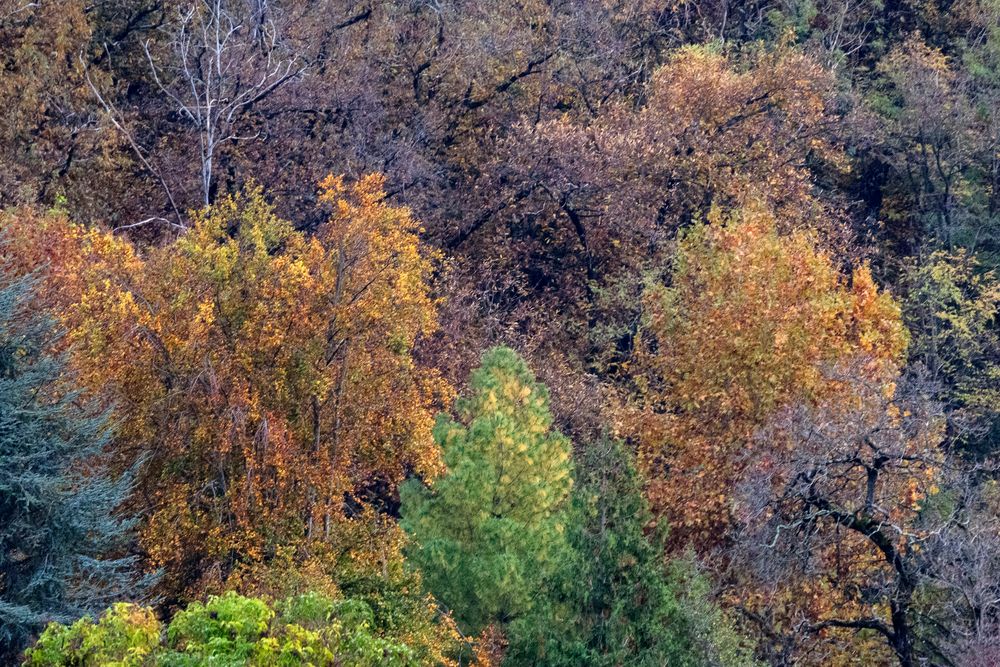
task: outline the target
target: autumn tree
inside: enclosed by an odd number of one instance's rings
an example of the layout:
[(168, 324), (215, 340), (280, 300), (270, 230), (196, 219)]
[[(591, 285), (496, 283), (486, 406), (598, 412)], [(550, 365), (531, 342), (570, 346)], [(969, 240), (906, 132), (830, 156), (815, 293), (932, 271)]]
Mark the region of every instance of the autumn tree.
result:
[(839, 389), (824, 374), (825, 366), (861, 354), (872, 356), (872, 373), (899, 361), (908, 340), (895, 301), (876, 287), (867, 268), (859, 267), (848, 282), (807, 230), (779, 234), (772, 214), (751, 208), (726, 216), (715, 208), (707, 221), (686, 230), (680, 241), (669, 286), (653, 286), (646, 292), (645, 402), (653, 411), (642, 439), (641, 460), (650, 477), (649, 495), (655, 507), (666, 512), (678, 537), (685, 535), (712, 542), (723, 538), (733, 508), (728, 493), (746, 447), (752, 446), (754, 432), (779, 408), (794, 400), (815, 400)]
[(902, 371), (908, 340), (899, 305), (876, 287), (866, 267), (857, 268), (848, 282), (807, 233), (778, 234), (769, 215), (747, 210), (727, 218), (718, 213), (682, 236), (669, 286), (652, 287), (647, 296), (647, 345), (642, 355), (648, 371), (640, 386), (649, 411), (640, 424), (641, 459), (649, 476), (649, 496), (675, 527), (673, 539), (712, 554), (723, 589), (722, 599), (739, 610), (760, 639), (759, 650), (771, 663), (849, 664), (853, 657), (911, 665), (948, 654), (940, 629), (948, 624), (990, 636), (951, 596), (988, 589), (989, 561), (965, 579), (957, 578), (945, 544), (975, 552), (966, 542), (965, 528), (977, 525), (968, 500), (990, 469), (952, 455), (943, 444), (947, 414), (936, 400), (946, 360), (954, 359), (948, 337), (961, 335), (987, 341), (970, 300), (978, 301), (981, 289), (948, 266), (938, 266), (936, 288), (909, 307), (939, 320), (937, 345), (921, 337), (914, 358), (941, 351), (929, 368), (921, 363)]
[(0, 126), (0, 204), (4, 207), (26, 205), (61, 208), (78, 221), (99, 221), (114, 226), (134, 224), (161, 210), (162, 186), (142, 162), (149, 155), (136, 156), (128, 140), (153, 143), (147, 134), (125, 134), (117, 130), (114, 123), (132, 129), (132, 120), (121, 108), (135, 104), (135, 98), (147, 98), (144, 71), (135, 67), (142, 53), (141, 44), (161, 22), (167, 3), (160, 0), (115, 0), (94, 4), (72, 0), (65, 2), (53, 0), (5, 0), (0, 3), (0, 65), (5, 73), (0, 89), (0, 100), (6, 112)]
[[(0, 29), (11, 48), (0, 55), (13, 73), (10, 100), (17, 102), (11, 120), (51, 114), (44, 125), (26, 123), (11, 138), (21, 160), (56, 168), (45, 204), (67, 187), (76, 220), (124, 226), (146, 221), (144, 234), (158, 236), (165, 221), (183, 225), (185, 208), (240, 187), (253, 177), (279, 199), (279, 213), (299, 225), (319, 223), (307, 205), (315, 199), (313, 184), (331, 171), (357, 177), (376, 169), (400, 185), (392, 194), (416, 210), (429, 227), (448, 235), (456, 219), (473, 220), (481, 211), (471, 185), (493, 154), (498, 139), (520, 120), (571, 113), (593, 117), (607, 100), (642, 85), (672, 40), (659, 8), (622, 1), (588, 6), (535, 2), (514, 6), (500, 2), (397, 3), (327, 0), (303, 3), (249, 0), (112, 0), (96, 4), (10, 1), (0, 6)], [(35, 195), (39, 175), (11, 158), (12, 186)], [(32, 25), (24, 50), (19, 43), (24, 25)], [(45, 153), (45, 161), (24, 148), (33, 143)]]
[(955, 252), (937, 251), (923, 257), (911, 258), (904, 266), (901, 286), (905, 291), (903, 314), (912, 336), (909, 352), (911, 363), (921, 367), (937, 399), (948, 409), (949, 437), (985, 455), (995, 450), (997, 413), (1000, 408), (1000, 395), (997, 390), (1000, 373), (1000, 340), (997, 336), (996, 326), (1000, 304), (1000, 287), (993, 272), (984, 270), (978, 258), (961, 249)]
[(801, 402), (780, 409), (756, 437), (772, 448), (756, 455), (745, 476), (733, 486), (743, 514), (735, 546), (727, 551), (733, 571), (739, 571), (751, 587), (731, 598), (763, 632), (771, 662), (814, 661), (819, 654), (823, 664), (849, 664), (855, 656), (903, 665), (932, 664), (988, 664), (996, 645), (995, 559), (995, 463), (971, 462), (945, 440), (947, 406), (934, 400), (934, 377), (918, 365), (897, 376), (871, 377), (865, 357), (828, 369), (829, 378), (841, 385), (841, 393), (815, 403)]
[(111, 437), (109, 417), (73, 387), (64, 358), (51, 352), (58, 336), (52, 322), (43, 314), (32, 312), (31, 293), (38, 276), (12, 279), (7, 266), (0, 264), (0, 489), (0, 660), (13, 665), (29, 639), (51, 621), (72, 622), (85, 613), (98, 611), (114, 600), (142, 597), (148, 582), (139, 575), (136, 559), (126, 554), (134, 522), (118, 512), (129, 491), (130, 476), (115, 476), (97, 461)]
[[(767, 203), (783, 230), (812, 225), (835, 247), (843, 248), (847, 237), (844, 220), (813, 186), (816, 172), (836, 174), (846, 164), (837, 142), (832, 111), (833, 81), (814, 60), (791, 48), (723, 51), (709, 46), (690, 46), (672, 51), (633, 96), (609, 99), (596, 118), (577, 119), (570, 115), (519, 124), (477, 182), (475, 191), (486, 195), (482, 214), (444, 240), (456, 256), (454, 293), (445, 308), (447, 334), (522, 343), (576, 431), (584, 426), (597, 435), (601, 427), (586, 423), (592, 412), (607, 410), (608, 396), (588, 384), (584, 372), (602, 380), (625, 376), (638, 322), (644, 275), (660, 273), (669, 262), (676, 232), (713, 205), (738, 206), (751, 201)], [(580, 396), (599, 395), (597, 401), (583, 401)]]
[[(120, 462), (146, 460), (133, 501), (145, 511), (141, 538), (151, 566), (165, 568), (163, 591), (179, 596), (222, 584), (239, 564), (268, 561), (277, 546), (330, 537), (346, 514), (345, 495), (361, 500), (389, 492), (410, 469), (432, 478), (440, 468), (438, 450), (430, 436), (433, 408), (448, 391), (436, 374), (416, 365), (411, 356), (415, 340), (435, 326), (435, 305), (426, 286), (432, 256), (417, 239), (417, 223), (406, 210), (385, 204), (381, 176), (370, 176), (350, 187), (334, 177), (324, 181), (321, 198), (332, 210), (316, 235), (308, 237), (274, 215), (259, 188), (227, 199), (196, 215), (190, 232), (144, 254), (120, 238), (49, 219), (44, 233), (23, 232), (27, 255), (55, 259), (50, 298), (63, 306), (62, 315), (76, 350), (73, 358), (86, 384), (116, 400), (120, 428), (113, 447)], [(31, 224), (15, 216), (8, 225)]]
[(958, 529), (961, 521), (938, 499), (946, 479), (960, 470), (971, 474), (957, 459), (950, 460), (941, 446), (943, 424), (939, 405), (926, 398), (926, 387), (920, 377), (870, 377), (863, 358), (827, 370), (828, 378), (840, 385), (840, 393), (811, 404), (806, 400), (783, 407), (755, 437), (769, 449), (748, 460), (745, 476), (733, 486), (743, 515), (732, 566), (750, 577), (754, 591), (741, 603), (760, 610), (750, 616), (764, 628), (772, 620), (773, 654), (787, 661), (811, 642), (811, 652), (826, 653), (825, 664), (839, 664), (860, 653), (872, 660), (888, 660), (889, 650), (899, 665), (910, 666), (935, 655), (936, 629), (924, 624), (937, 613), (918, 604), (922, 588), (934, 581), (936, 565), (923, 557), (944, 531)]
[(457, 421), (443, 414), (435, 427), (435, 438), (442, 448), (448, 473), (428, 486), (414, 479), (401, 489), (403, 526), (414, 540), (409, 559), (423, 571), (429, 589), (454, 615), (464, 632), (477, 634), (491, 624), (514, 634), (544, 632), (544, 628), (522, 623), (537, 607), (545, 605), (551, 596), (550, 583), (567, 556), (567, 511), (572, 481), (569, 440), (553, 429), (546, 388), (537, 382), (523, 360), (508, 348), (494, 348), (484, 355), (481, 366), (472, 374), (468, 393), (456, 402)]
[[(908, 340), (897, 303), (887, 294), (878, 290), (866, 266), (858, 267), (848, 280), (806, 230), (779, 234), (773, 217), (762, 210), (748, 209), (726, 216), (715, 209), (707, 222), (695, 225), (682, 236), (668, 286), (652, 286), (647, 293), (646, 346), (642, 358), (647, 372), (638, 385), (647, 411), (639, 426), (640, 460), (649, 477), (648, 492), (658, 515), (670, 521), (673, 545), (694, 544), (703, 554), (718, 549), (720, 571), (740, 549), (761, 543), (757, 537), (741, 538), (741, 531), (759, 527), (762, 520), (738, 488), (742, 480), (760, 480), (759, 494), (767, 498), (805, 474), (791, 464), (811, 450), (797, 436), (784, 441), (762, 435), (778, 414), (797, 406), (824, 405), (816, 418), (831, 429), (848, 429), (856, 405), (872, 405), (871, 419), (889, 420), (889, 407), (872, 404), (870, 395), (857, 393), (852, 375), (841, 377), (830, 370), (849, 364), (862, 385), (891, 397)], [(811, 624), (839, 603), (832, 590), (848, 596), (851, 589), (823, 588), (821, 583), (835, 568), (836, 559), (796, 577), (781, 578), (766, 594), (745, 579), (746, 568), (735, 567), (724, 579), (732, 594), (731, 600), (765, 637), (775, 627), (795, 627), (793, 618), (807, 618)], [(905, 503), (910, 491), (902, 479), (927, 480), (920, 469), (900, 465), (885, 493), (898, 503)], [(793, 631), (790, 647), (777, 638), (770, 654), (796, 661), (811, 635)], [(902, 431), (883, 434), (906, 457), (911, 440)], [(913, 446), (929, 456), (937, 442), (929, 435), (918, 438)], [(864, 563), (876, 550), (869, 543), (857, 558)], [(819, 448), (838, 462), (839, 453)], [(846, 463), (849, 476), (859, 469)], [(849, 443), (864, 445), (860, 435)], [(832, 548), (828, 540), (816, 548)]]
[(79, 169), (78, 158), (95, 160), (100, 156), (103, 141), (97, 136), (93, 105), (85, 82), (84, 67), (77, 58), (79, 51), (87, 48), (92, 32), (84, 2), (28, 2), (21, 0), (4, 0), (0, 5), (0, 63), (5, 73), (0, 88), (0, 97), (5, 113), (0, 126), (0, 203), (4, 206), (55, 202), (59, 196), (79, 206), (84, 192), (74, 189), (67, 176), (87, 179)]
[(996, 253), (997, 241), (996, 157), (999, 126), (991, 111), (990, 86), (979, 87), (967, 70), (956, 66), (955, 59), (941, 49), (928, 45), (915, 34), (880, 60), (878, 70), (881, 75), (868, 98), (869, 105), (883, 118), (884, 136), (877, 149), (892, 171), (883, 188), (880, 214), (888, 225), (889, 240), (900, 245), (904, 254), (916, 254), (923, 246), (935, 244), (951, 252), (961, 247), (973, 253)]

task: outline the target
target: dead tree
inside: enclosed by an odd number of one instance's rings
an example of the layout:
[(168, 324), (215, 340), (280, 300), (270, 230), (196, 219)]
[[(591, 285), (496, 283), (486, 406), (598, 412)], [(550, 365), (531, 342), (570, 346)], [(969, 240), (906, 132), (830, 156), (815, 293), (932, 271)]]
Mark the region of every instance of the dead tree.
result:
[(258, 136), (259, 132), (241, 135), (241, 131), (249, 125), (245, 121), (259, 103), (286, 84), (301, 77), (308, 67), (307, 59), (295, 51), (266, 0), (194, 0), (180, 11), (167, 28), (166, 49), (157, 54), (147, 40), (145, 50), (155, 83), (177, 111), (197, 132), (202, 197), (205, 205), (212, 203), (214, 171), (220, 148), (231, 141)]

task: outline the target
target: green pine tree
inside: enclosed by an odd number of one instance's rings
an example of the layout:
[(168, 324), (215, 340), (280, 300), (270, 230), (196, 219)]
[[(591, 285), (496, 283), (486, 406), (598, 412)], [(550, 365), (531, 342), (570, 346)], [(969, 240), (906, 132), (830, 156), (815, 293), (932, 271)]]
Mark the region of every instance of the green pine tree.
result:
[[(571, 628), (559, 635), (559, 652), (570, 656), (557, 664), (581, 664), (605, 667), (620, 665), (659, 666), (750, 665), (753, 661), (719, 610), (708, 601), (706, 588), (689, 562), (667, 563), (664, 549), (665, 529), (649, 529), (652, 516), (630, 453), (620, 441), (604, 437), (579, 449), (576, 462), (577, 482), (574, 492), (574, 521), (569, 535), (576, 557), (566, 570), (573, 601), (574, 616)], [(567, 639), (581, 643), (582, 647), (569, 644)]]
[(472, 374), (468, 395), (456, 402), (458, 421), (440, 416), (434, 434), (443, 451), (448, 473), (429, 488), (413, 480), (401, 490), (403, 526), (414, 539), (408, 556), (423, 572), (428, 588), (451, 610), (464, 632), (474, 634), (493, 623), (505, 628), (547, 602), (547, 587), (567, 557), (566, 527), (572, 482), (570, 441), (553, 428), (546, 388), (537, 382), (523, 360), (509, 348), (494, 348), (484, 355), (481, 367)]
[(591, 665), (697, 665), (686, 634), (686, 620), (678, 604), (677, 595), (668, 582), (660, 531), (650, 538), (643, 532), (652, 517), (642, 493), (639, 478), (628, 453), (619, 441), (604, 438), (582, 449), (578, 458), (579, 480), (574, 504), (578, 519), (572, 538), (579, 562), (578, 578), (579, 630), (585, 640)]
[(126, 477), (112, 478), (95, 461), (109, 438), (107, 416), (88, 407), (86, 401), (66, 384), (67, 370), (62, 358), (46, 353), (56, 337), (51, 323), (29, 307), (33, 278), (4, 279), (5, 268), (0, 264), (0, 664), (14, 664), (26, 643), (50, 621), (71, 622), (83, 614), (102, 609), (114, 600), (135, 597), (147, 582), (136, 579), (134, 559), (106, 557), (119, 551), (131, 525), (114, 514), (128, 490)]
[(707, 584), (689, 561), (668, 562), (665, 558), (665, 530), (647, 530), (652, 518), (631, 456), (621, 442), (605, 437), (578, 450), (568, 535), (571, 550), (558, 573), (549, 579), (544, 595), (529, 615), (513, 622), (508, 632), (509, 643), (504, 664), (510, 667), (532, 666), (563, 667), (616, 667), (621, 665), (695, 667), (748, 667), (754, 664), (747, 642), (735, 633), (724, 614), (709, 601)]

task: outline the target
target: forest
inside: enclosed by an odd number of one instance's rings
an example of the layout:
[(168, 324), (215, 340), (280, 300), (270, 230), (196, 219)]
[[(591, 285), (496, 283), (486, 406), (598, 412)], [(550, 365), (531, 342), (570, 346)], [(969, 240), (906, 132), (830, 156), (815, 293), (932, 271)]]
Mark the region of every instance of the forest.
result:
[(998, 667), (1000, 656), (1000, 0), (0, 0), (0, 665), (158, 667), (206, 665), (668, 667)]

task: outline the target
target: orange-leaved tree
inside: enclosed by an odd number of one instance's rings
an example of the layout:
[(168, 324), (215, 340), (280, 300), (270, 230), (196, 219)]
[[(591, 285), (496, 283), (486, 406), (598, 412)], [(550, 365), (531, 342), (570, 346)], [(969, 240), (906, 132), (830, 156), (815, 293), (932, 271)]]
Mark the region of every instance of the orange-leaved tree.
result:
[[(707, 212), (713, 202), (728, 208), (763, 201), (776, 212), (780, 231), (809, 226), (842, 249), (847, 238), (846, 218), (816, 185), (816, 173), (840, 174), (848, 165), (837, 138), (834, 79), (812, 59), (791, 47), (720, 50), (710, 46), (685, 46), (670, 53), (634, 96), (608, 98), (595, 117), (585, 121), (574, 114), (531, 120), (516, 125), (481, 171), (467, 208), (476, 219), (457, 231), (448, 226), (445, 244), (455, 252), (455, 277), (443, 321), (446, 334), (457, 340), (530, 341), (526, 353), (552, 391), (555, 409), (576, 434), (600, 432), (598, 422), (614, 413), (603, 390), (627, 373), (645, 274), (662, 270), (671, 254), (676, 231)], [(456, 358), (473, 356), (454, 344), (440, 364), (461, 367)]]
[[(703, 554), (714, 554), (720, 573), (728, 568), (725, 598), (753, 620), (772, 659), (804, 660), (811, 649), (823, 664), (836, 664), (836, 654), (817, 652), (814, 641), (877, 626), (894, 637), (898, 634), (889, 619), (894, 585), (914, 587), (892, 563), (909, 548), (866, 528), (891, 524), (913, 536), (921, 501), (935, 485), (939, 436), (932, 418), (914, 419), (917, 408), (901, 409), (902, 398), (894, 395), (908, 338), (896, 301), (878, 289), (865, 265), (844, 276), (807, 230), (780, 234), (773, 213), (754, 205), (728, 216), (713, 208), (707, 223), (697, 224), (682, 234), (669, 285), (648, 288), (640, 389), (644, 409), (636, 427), (650, 498), (659, 515), (670, 522), (675, 545), (691, 544)], [(857, 582), (888, 582), (878, 595), (860, 596)], [(909, 651), (888, 641), (890, 651)], [(864, 625), (841, 627), (862, 618)]]
[(801, 399), (817, 400), (839, 389), (823, 370), (839, 360), (865, 353), (872, 374), (897, 366), (908, 340), (898, 307), (888, 294), (878, 291), (867, 267), (857, 268), (849, 282), (806, 230), (779, 235), (774, 217), (764, 208), (747, 208), (729, 217), (714, 208), (706, 224), (697, 224), (681, 235), (670, 286), (656, 285), (646, 291), (645, 349), (640, 353), (646, 372), (643, 384), (650, 415), (643, 420), (642, 457), (651, 476), (650, 491), (654, 505), (666, 510), (677, 533), (707, 543), (721, 539), (731, 518), (730, 484), (740, 472), (733, 467), (757, 431), (778, 408)]
[(163, 593), (181, 597), (221, 586), (238, 567), (266, 562), (279, 548), (329, 537), (367, 497), (385, 497), (410, 470), (432, 477), (442, 466), (431, 433), (434, 414), (451, 391), (437, 373), (417, 365), (411, 352), (415, 341), (435, 328), (436, 305), (427, 285), (435, 256), (418, 240), (419, 227), (408, 211), (385, 203), (382, 176), (371, 174), (350, 187), (337, 177), (322, 182), (320, 201), (333, 210), (314, 235), (303, 234), (275, 215), (258, 187), (225, 199), (195, 215), (191, 229), (168, 244), (142, 251), (120, 238), (53, 219), (12, 216), (5, 223), (24, 246), (22, 263), (49, 264), (47, 299), (66, 326), (73, 359), (89, 387), (115, 400), (118, 424), (114, 455), (124, 466), (142, 462), (134, 501), (145, 513), (140, 539), (150, 565), (164, 569)]

